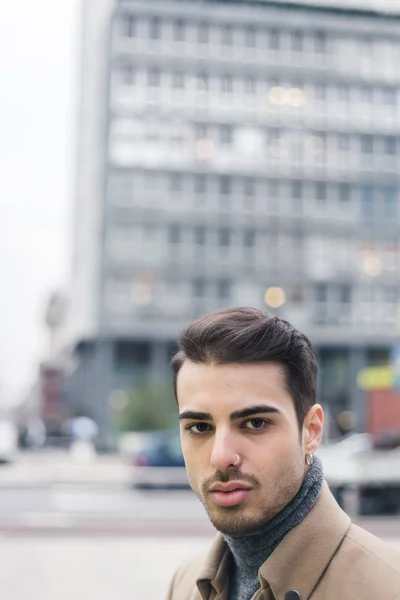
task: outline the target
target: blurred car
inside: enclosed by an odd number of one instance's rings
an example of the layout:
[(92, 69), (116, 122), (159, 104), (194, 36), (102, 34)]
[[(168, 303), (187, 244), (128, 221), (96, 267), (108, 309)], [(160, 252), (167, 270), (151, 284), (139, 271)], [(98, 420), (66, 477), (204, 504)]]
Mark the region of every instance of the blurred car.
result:
[(0, 423), (0, 463), (8, 463), (12, 462), (16, 459), (18, 450), (18, 431), (16, 426), (12, 421), (2, 420)]
[(150, 432), (142, 438), (140, 448), (138, 448), (132, 460), (133, 472), (132, 484), (136, 488), (166, 488), (185, 489), (190, 487), (187, 476), (180, 440), (179, 432), (169, 430), (165, 431)]

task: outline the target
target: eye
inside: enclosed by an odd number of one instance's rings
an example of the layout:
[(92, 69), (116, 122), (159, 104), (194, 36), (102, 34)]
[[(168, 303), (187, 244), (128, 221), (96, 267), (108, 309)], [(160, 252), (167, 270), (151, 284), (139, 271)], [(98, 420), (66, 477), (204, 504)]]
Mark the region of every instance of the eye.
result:
[(184, 428), (187, 430), (192, 434), (195, 435), (200, 435), (206, 433), (211, 430), (211, 426), (206, 423), (200, 422), (194, 424), (188, 425)]
[(243, 424), (244, 428), (251, 430), (260, 430), (266, 428), (270, 423), (271, 422), (264, 420), (266, 419), (258, 418), (252, 418), (254, 419), (250, 419)]

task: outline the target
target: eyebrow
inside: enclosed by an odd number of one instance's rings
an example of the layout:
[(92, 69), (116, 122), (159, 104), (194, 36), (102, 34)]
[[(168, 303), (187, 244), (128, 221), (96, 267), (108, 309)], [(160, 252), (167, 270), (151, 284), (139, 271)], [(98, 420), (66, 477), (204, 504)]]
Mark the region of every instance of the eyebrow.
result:
[[(232, 412), (229, 417), (230, 421), (234, 421), (241, 418), (245, 418), (251, 416), (255, 414), (280, 414), (280, 410), (274, 407), (266, 405), (255, 405)], [(179, 420), (190, 419), (201, 421), (212, 421), (213, 419), (212, 415), (208, 413), (201, 412), (189, 410), (182, 412), (179, 416)]]

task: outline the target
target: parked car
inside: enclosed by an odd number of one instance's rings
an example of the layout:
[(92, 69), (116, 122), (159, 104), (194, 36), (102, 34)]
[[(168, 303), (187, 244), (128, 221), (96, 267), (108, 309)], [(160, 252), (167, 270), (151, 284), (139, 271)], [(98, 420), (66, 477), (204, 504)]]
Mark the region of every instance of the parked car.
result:
[(133, 487), (138, 488), (188, 488), (189, 484), (186, 473), (185, 465), (180, 442), (179, 431), (164, 431), (150, 432), (142, 438), (141, 446), (136, 452), (132, 460), (133, 470)]
[(17, 428), (12, 421), (4, 420), (0, 420), (0, 463), (6, 463), (13, 462), (16, 458), (18, 450), (18, 433)]

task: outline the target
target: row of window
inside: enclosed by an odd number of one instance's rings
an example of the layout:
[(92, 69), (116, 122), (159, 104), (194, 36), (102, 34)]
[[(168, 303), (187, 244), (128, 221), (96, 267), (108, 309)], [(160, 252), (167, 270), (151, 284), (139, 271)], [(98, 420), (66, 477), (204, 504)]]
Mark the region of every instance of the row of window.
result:
[(345, 204), (355, 201), (361, 202), (362, 214), (369, 218), (396, 218), (398, 213), (398, 206), (399, 190), (396, 186), (386, 185), (382, 186), (370, 184), (359, 185), (351, 184), (347, 182), (329, 183), (325, 181), (307, 181), (299, 180), (285, 181), (258, 179), (249, 177), (241, 178), (228, 175), (223, 175), (212, 177), (202, 174), (191, 176), (179, 173), (161, 174), (155, 174), (151, 172), (123, 179), (116, 179), (111, 193), (115, 204), (119, 204), (121, 200), (126, 202), (127, 196), (145, 193), (146, 189), (152, 191), (159, 189), (162, 194), (169, 191), (173, 196), (193, 194), (202, 197), (208, 194), (214, 194), (225, 199), (233, 194), (247, 198), (263, 197), (267, 200), (272, 199), (295, 199), (297, 209), (301, 208), (301, 200), (306, 199), (316, 199), (321, 207), (335, 201)]
[[(343, 310), (350, 309), (352, 304), (359, 306), (360, 301), (364, 305), (384, 305), (386, 310), (388, 305), (396, 306), (400, 292), (399, 287), (395, 285), (382, 286), (378, 288), (370, 286), (361, 290), (346, 282), (332, 283), (318, 282), (313, 284), (308, 288), (309, 301), (313, 307), (321, 310), (315, 314), (318, 322), (329, 322), (329, 308), (336, 309), (340, 307)], [(216, 298), (227, 301), (232, 299), (235, 282), (228, 278), (221, 278), (213, 279), (198, 275), (185, 283), (185, 292), (195, 299), (210, 300)], [(299, 284), (290, 286), (286, 291), (286, 302), (290, 305), (301, 305), (305, 303), (306, 299), (305, 287)], [(167, 287), (171, 289), (171, 293), (176, 292), (176, 283), (172, 282)], [(180, 293), (184, 293), (181, 285), (179, 286)], [(150, 302), (152, 294), (147, 298)], [(260, 300), (262, 294), (260, 288)], [(332, 318), (335, 311), (333, 309)]]
[[(336, 137), (335, 149), (347, 152), (351, 149), (352, 153), (373, 154), (381, 154), (391, 156), (395, 156), (398, 151), (398, 136), (388, 135), (356, 134), (331, 134), (329, 142), (334, 147), (333, 141)], [(314, 136), (307, 132), (296, 132), (298, 142), (300, 143), (302, 138), (304, 142), (308, 142), (308, 146), (315, 145), (319, 153), (325, 152), (328, 142), (328, 135), (324, 132), (315, 132)], [(223, 124), (214, 128), (217, 134), (217, 140), (220, 144), (225, 146), (234, 144), (235, 140), (235, 134), (239, 129), (232, 125), (228, 124)], [(266, 130), (266, 141), (268, 146), (273, 145), (275, 149), (287, 138), (291, 136), (291, 132), (275, 128)], [(194, 129), (195, 139), (199, 140), (207, 138), (213, 140), (212, 129), (205, 124), (197, 124)]]
[(272, 50), (289, 49), (295, 52), (301, 52), (306, 51), (324, 54), (328, 52), (329, 44), (327, 34), (323, 31), (317, 30), (304, 32), (298, 29), (284, 31), (273, 27), (269, 28), (251, 24), (245, 26), (237, 24), (229, 23), (219, 25), (205, 21), (189, 23), (183, 19), (168, 21), (155, 16), (147, 19), (130, 14), (122, 15), (120, 23), (122, 37), (133, 38), (145, 38), (153, 40), (168, 39), (181, 42), (185, 41), (196, 42), (200, 44), (218, 43), (224, 46), (242, 45), (248, 48), (263, 48)]
[[(398, 155), (399, 144), (398, 137), (393, 135), (349, 134), (287, 130), (272, 128), (253, 130), (249, 133), (241, 127), (229, 124), (211, 125), (200, 123), (185, 127), (164, 125), (163, 123), (152, 123), (147, 127), (143, 123), (141, 128), (124, 128), (117, 125), (111, 129), (115, 142), (130, 142), (135, 146), (142, 143), (157, 144), (189, 145), (194, 143), (196, 152), (201, 158), (212, 158), (218, 147), (240, 152), (243, 148), (243, 131), (248, 140), (251, 135), (251, 144), (257, 148), (257, 155), (266, 150), (273, 158), (283, 154), (289, 154), (299, 160), (318, 155), (321, 158), (330, 151), (332, 159), (339, 153), (350, 153), (354, 158), (362, 156), (364, 161), (368, 157), (377, 156), (394, 157)], [(392, 167), (391, 163), (386, 163), (386, 167)]]
[(331, 99), (342, 103), (359, 102), (366, 104), (396, 105), (398, 97), (398, 88), (393, 85), (352, 84), (342, 83), (332, 84), (325, 81), (316, 81), (304, 82), (296, 80), (290, 83), (276, 79), (266, 80), (250, 75), (244, 77), (227, 73), (220, 76), (212, 75), (203, 72), (196, 75), (178, 70), (171, 72), (163, 71), (159, 68), (152, 68), (148, 71), (140, 70), (133, 62), (125, 62), (119, 66), (120, 79), (126, 85), (132, 86), (136, 84), (153, 88), (170, 88), (181, 91), (185, 89), (198, 90), (202, 92), (212, 91), (225, 93), (266, 94), (271, 104), (299, 107), (306, 105), (310, 99), (321, 102)]
[[(232, 228), (225, 226), (221, 226), (216, 229), (216, 239), (218, 247), (226, 248), (231, 246), (233, 241), (237, 244), (237, 234)], [(194, 244), (200, 246), (206, 246), (209, 242), (208, 238), (211, 230), (203, 225), (195, 225), (192, 231)], [(173, 223), (169, 225), (168, 234), (169, 243), (176, 244), (183, 242), (183, 235), (188, 229), (179, 224)], [(244, 229), (240, 234), (243, 246), (247, 248), (254, 248), (256, 244), (256, 230), (250, 227)]]

